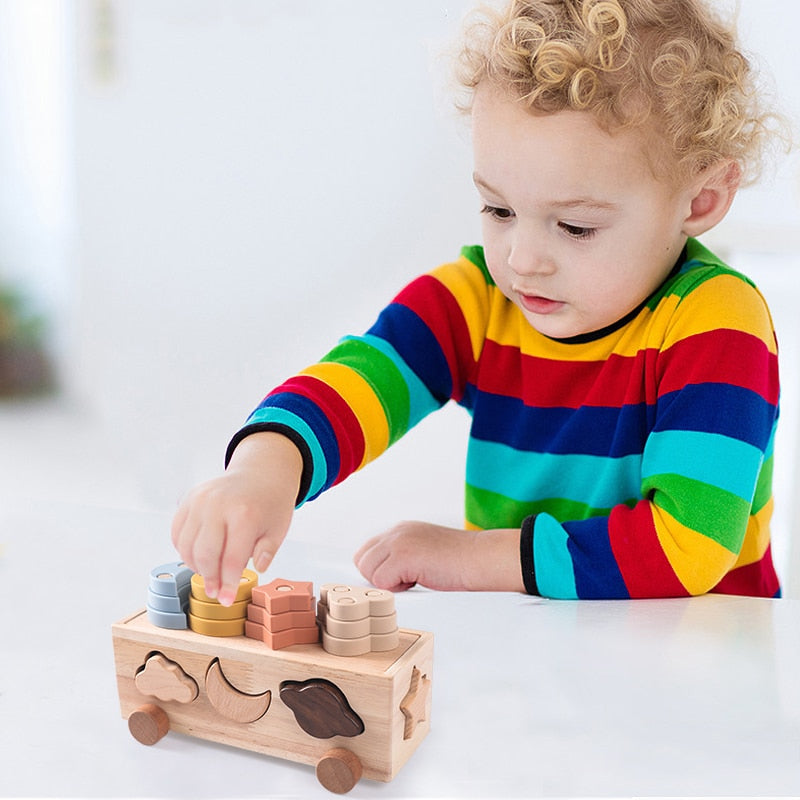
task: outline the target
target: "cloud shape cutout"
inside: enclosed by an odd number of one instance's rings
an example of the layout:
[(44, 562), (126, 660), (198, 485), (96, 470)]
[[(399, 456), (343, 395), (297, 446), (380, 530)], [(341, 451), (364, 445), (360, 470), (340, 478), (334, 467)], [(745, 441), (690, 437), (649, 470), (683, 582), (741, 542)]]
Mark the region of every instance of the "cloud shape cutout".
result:
[(137, 672), (134, 681), (138, 690), (146, 695), (153, 696), (164, 702), (175, 701), (186, 704), (192, 702), (198, 695), (198, 686), (194, 679), (184, 671), (179, 664), (168, 659), (162, 653), (153, 653)]

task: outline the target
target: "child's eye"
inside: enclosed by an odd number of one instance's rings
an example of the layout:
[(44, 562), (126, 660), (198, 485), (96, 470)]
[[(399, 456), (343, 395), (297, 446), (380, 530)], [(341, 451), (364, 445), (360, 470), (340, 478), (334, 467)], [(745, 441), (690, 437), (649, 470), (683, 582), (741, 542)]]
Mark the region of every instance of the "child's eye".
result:
[(498, 220), (508, 220), (514, 216), (514, 212), (509, 209), (487, 205), (484, 205), (481, 211), (482, 214), (486, 214)]
[(588, 227), (574, 225), (564, 222), (560, 222), (559, 227), (572, 238), (584, 240), (590, 238), (595, 235), (597, 229)]

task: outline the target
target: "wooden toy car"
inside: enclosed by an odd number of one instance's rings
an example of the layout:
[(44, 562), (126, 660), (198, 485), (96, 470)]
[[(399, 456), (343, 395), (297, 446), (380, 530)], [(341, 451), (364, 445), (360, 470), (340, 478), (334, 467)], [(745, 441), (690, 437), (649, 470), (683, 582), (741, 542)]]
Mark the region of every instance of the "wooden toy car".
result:
[(190, 629), (170, 629), (151, 624), (145, 609), (111, 626), (121, 711), (137, 741), (153, 745), (171, 729), (188, 735), (316, 766), (317, 778), (324, 787), (336, 793), (348, 792), (362, 777), (390, 782), (429, 731), (433, 643), (432, 633), (400, 629), (393, 649), (352, 656), (333, 655), (319, 643), (293, 645), (274, 651), (262, 641), (241, 635), (220, 637), (202, 634)]

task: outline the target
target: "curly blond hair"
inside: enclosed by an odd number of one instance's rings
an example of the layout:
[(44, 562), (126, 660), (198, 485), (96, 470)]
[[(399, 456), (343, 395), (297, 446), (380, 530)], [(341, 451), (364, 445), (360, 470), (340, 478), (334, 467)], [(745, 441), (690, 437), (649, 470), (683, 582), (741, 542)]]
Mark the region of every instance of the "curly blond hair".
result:
[(469, 111), (474, 90), (486, 81), (520, 99), (534, 112), (550, 113), (566, 109), (590, 111), (606, 130), (650, 124), (650, 132), (656, 131), (673, 156), (669, 170), (676, 169), (681, 177), (691, 175), (722, 159), (733, 159), (741, 168), (744, 183), (758, 176), (766, 143), (774, 131), (776, 116), (763, 110), (753, 68), (738, 48), (733, 30), (719, 19), (699, 0), (511, 0), (500, 10), (484, 6), (469, 20), (457, 60), (457, 79), (467, 93), (461, 109)]

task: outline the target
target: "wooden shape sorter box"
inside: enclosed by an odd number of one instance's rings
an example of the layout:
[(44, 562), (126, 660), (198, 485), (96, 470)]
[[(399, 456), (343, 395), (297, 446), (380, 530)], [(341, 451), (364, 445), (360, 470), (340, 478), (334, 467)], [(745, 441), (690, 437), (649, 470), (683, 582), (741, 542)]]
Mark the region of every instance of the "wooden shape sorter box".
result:
[(340, 794), (350, 790), (362, 777), (390, 782), (423, 739), (430, 728), (430, 698), (433, 652), (433, 634), (399, 628), (399, 643), (391, 650), (350, 657), (329, 654), (320, 643), (295, 645), (274, 651), (260, 641), (243, 636), (213, 637), (188, 629), (166, 629), (151, 624), (144, 609), (112, 626), (120, 708), (134, 738), (145, 744), (154, 744), (169, 730), (289, 760), (314, 765), (321, 785)]

